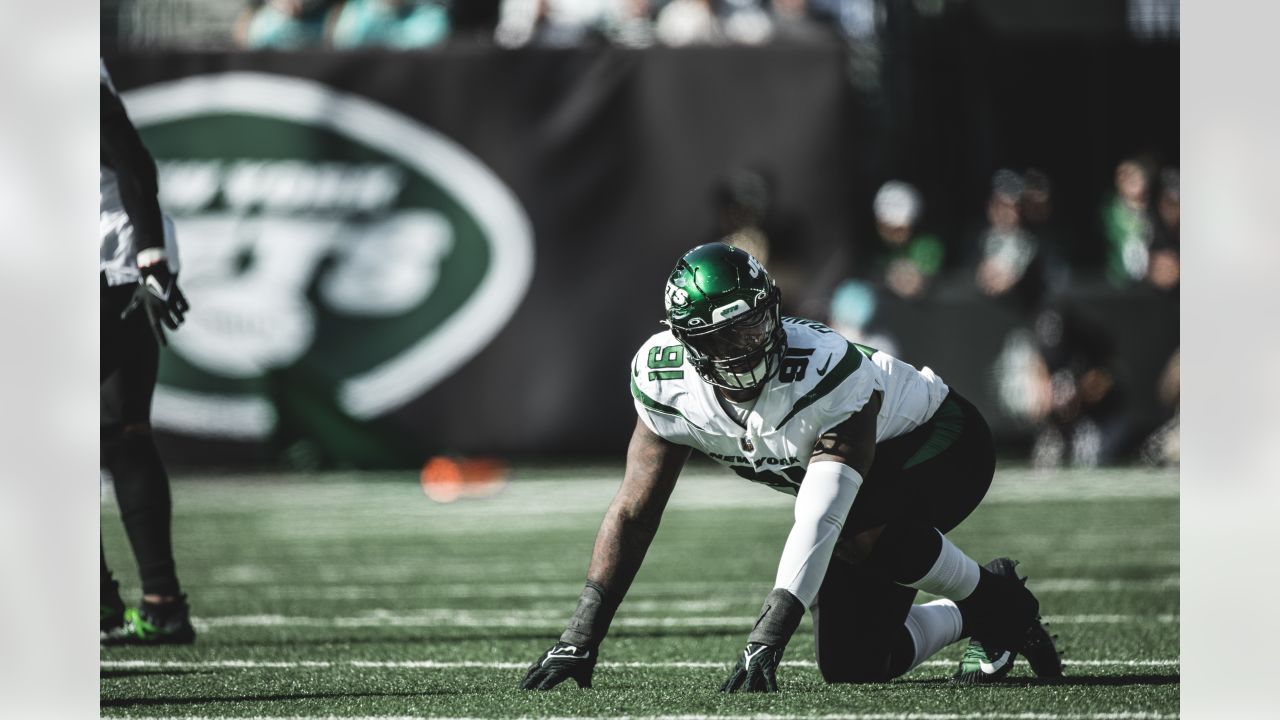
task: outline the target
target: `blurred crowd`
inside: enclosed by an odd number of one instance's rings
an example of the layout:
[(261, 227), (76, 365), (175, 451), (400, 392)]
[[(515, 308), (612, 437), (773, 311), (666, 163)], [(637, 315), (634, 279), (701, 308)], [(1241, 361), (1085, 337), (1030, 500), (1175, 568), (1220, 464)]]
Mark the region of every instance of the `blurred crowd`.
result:
[(1096, 232), (1074, 242), (1101, 242), (1095, 253), (1073, 246), (1073, 236), (1056, 221), (1052, 180), (1042, 169), (998, 170), (992, 177), (982, 226), (966, 247), (969, 257), (947, 258), (947, 248), (925, 222), (927, 202), (911, 183), (895, 179), (882, 184), (873, 201), (877, 250), (859, 263), (857, 275), (841, 283), (834, 292), (829, 314), (832, 325), (852, 339), (891, 349), (895, 338), (875, 325), (877, 303), (889, 296), (900, 302), (921, 302), (929, 298), (946, 264), (975, 293), (1002, 304), (1023, 319), (1023, 330), (1012, 336), (996, 370), (1004, 411), (1035, 428), (1031, 458), (1036, 467), (1091, 466), (1114, 463), (1131, 454), (1137, 439), (1141, 458), (1156, 465), (1177, 463), (1178, 354), (1176, 350), (1156, 382), (1166, 418), (1158, 433), (1144, 440), (1134, 438), (1123, 386), (1115, 367), (1115, 339), (1072, 307), (1064, 296), (1075, 275), (1098, 273), (1078, 259), (1090, 255), (1103, 257), (1101, 275), (1115, 288), (1146, 288), (1152, 292), (1176, 297), (1180, 278), (1180, 197), (1178, 168), (1157, 168), (1143, 159), (1125, 159), (1116, 166), (1113, 187), (1097, 210)]
[[(1135, 458), (1158, 466), (1178, 463), (1179, 354), (1175, 349), (1157, 378), (1133, 379), (1129, 382), (1151, 382), (1163, 414), (1159, 430), (1142, 438), (1131, 417), (1130, 388), (1118, 370), (1114, 336), (1071, 305), (1066, 292), (1083, 278), (1102, 278), (1115, 289), (1137, 290), (1177, 299), (1180, 274), (1180, 176), (1177, 167), (1156, 168), (1148, 159), (1125, 159), (1116, 165), (1113, 185), (1097, 208), (1093, 232), (1081, 239), (1056, 221), (1053, 180), (1041, 169), (999, 169), (992, 177), (980, 225), (967, 241), (948, 246), (927, 221), (927, 201), (912, 183), (896, 178), (881, 184), (872, 201), (874, 250), (856, 257), (854, 275), (837, 284), (825, 314), (830, 324), (851, 340), (900, 354), (892, 329), (878, 322), (878, 311), (885, 301), (930, 307), (945, 277), (949, 303), (967, 295), (1000, 305), (1020, 320), (992, 370), (1003, 413), (1032, 429), (1031, 461), (1037, 468), (1100, 466)], [(761, 171), (739, 168), (726, 174), (712, 198), (717, 220), (713, 233), (763, 259), (771, 268), (787, 296), (796, 297), (813, 276), (786, 259), (799, 220), (780, 214), (771, 180)], [(1087, 257), (1102, 257), (1102, 267), (1088, 265)], [(1081, 243), (1095, 243), (1101, 247), (1081, 248)]]
[[(490, 34), (495, 43), (508, 47), (530, 46), (563, 47), (590, 44), (611, 44), (624, 47), (715, 45), (757, 45), (774, 42), (803, 42), (825, 37), (842, 37), (851, 42), (875, 34), (878, 0), (495, 0), (493, 12), (467, 14), (464, 0), (248, 0), (234, 25), (235, 43), (244, 48), (296, 49), (316, 47), (343, 48), (374, 46), (397, 48), (427, 48), (443, 43), (458, 31), (470, 36)], [(941, 9), (942, 1), (923, 3)]]

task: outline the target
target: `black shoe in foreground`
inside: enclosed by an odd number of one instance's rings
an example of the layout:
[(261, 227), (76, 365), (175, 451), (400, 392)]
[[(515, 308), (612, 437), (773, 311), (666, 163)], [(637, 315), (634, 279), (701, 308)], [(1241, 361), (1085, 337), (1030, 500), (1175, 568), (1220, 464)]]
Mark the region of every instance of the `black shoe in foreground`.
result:
[(102, 645), (155, 645), (190, 644), (194, 642), (196, 634), (191, 622), (185, 595), (180, 595), (176, 600), (161, 604), (142, 603), (138, 608), (129, 608), (124, 611), (122, 628), (110, 634), (103, 634)]
[(115, 581), (111, 581), (110, 586), (102, 590), (100, 594), (100, 642), (106, 642), (111, 638), (118, 636), (123, 631), (125, 606), (118, 592), (118, 585)]
[[(972, 637), (952, 681), (957, 684), (980, 684), (1001, 681), (1011, 671), (1018, 654), (1023, 654), (1037, 677), (1046, 678), (1060, 678), (1063, 673), (1060, 655), (1054, 643), (1054, 637), (1050, 635), (1037, 615), (1033, 623), (1026, 629), (1021, 641), (1016, 647), (1005, 648), (985, 645), (980, 638)], [(988, 571), (999, 576), (1016, 579), (1025, 585), (1026, 577), (1018, 578), (1015, 570), (1017, 562), (1008, 558), (998, 558), (983, 566)]]

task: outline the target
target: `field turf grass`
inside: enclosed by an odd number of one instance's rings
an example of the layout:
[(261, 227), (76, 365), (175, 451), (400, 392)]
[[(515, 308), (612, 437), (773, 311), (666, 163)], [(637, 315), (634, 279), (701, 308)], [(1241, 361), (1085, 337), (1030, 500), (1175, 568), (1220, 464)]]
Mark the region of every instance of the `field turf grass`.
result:
[[(811, 625), (807, 617), (787, 651), (776, 696), (717, 693), (771, 583), (791, 518), (791, 499), (708, 466), (687, 468), (644, 565), (604, 644), (593, 690), (580, 691), (570, 682), (547, 694), (517, 691), (525, 667), (557, 637), (577, 601), (597, 526), (620, 477), (621, 467), (516, 467), (507, 486), (494, 497), (438, 504), (424, 496), (413, 474), (178, 478), (174, 483), (174, 538), (180, 577), (190, 598), (199, 638), (193, 647), (107, 648), (101, 651), (101, 707), (104, 717), (728, 717), (974, 720), (987, 718), (1133, 720), (1176, 717), (1179, 705), (1179, 570), (1177, 473), (1130, 470), (1067, 472), (1047, 476), (1002, 468), (985, 503), (950, 537), (981, 562), (1003, 553), (1016, 557), (1068, 655), (1065, 681), (1038, 683), (1020, 661), (1008, 683), (965, 689), (947, 684), (963, 644), (946, 647), (932, 662), (889, 684), (827, 686), (813, 664)], [(101, 507), (106, 554), (128, 598), (137, 596), (136, 572), (110, 493)]]

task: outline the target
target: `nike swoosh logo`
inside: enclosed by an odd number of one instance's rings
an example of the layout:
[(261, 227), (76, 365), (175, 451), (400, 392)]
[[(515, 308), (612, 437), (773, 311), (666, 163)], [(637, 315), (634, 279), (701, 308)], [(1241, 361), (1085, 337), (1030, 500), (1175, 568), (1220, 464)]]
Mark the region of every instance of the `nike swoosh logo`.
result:
[(979, 663), (981, 671), (986, 674), (993, 674), (1010, 662), (1011, 654), (1009, 651), (1004, 651), (993, 663), (983, 662)]
[(553, 651), (549, 652), (547, 657), (543, 660), (542, 664), (545, 668), (546, 663), (554, 659), (561, 659), (565, 658), (580, 659), (584, 660), (590, 658), (590, 651), (586, 650), (583, 655), (576, 655), (578, 648), (570, 646), (560, 651)]
[(832, 359), (833, 355), (829, 355), (826, 362), (821, 368), (816, 370), (816, 373), (820, 376), (824, 376), (828, 370)]

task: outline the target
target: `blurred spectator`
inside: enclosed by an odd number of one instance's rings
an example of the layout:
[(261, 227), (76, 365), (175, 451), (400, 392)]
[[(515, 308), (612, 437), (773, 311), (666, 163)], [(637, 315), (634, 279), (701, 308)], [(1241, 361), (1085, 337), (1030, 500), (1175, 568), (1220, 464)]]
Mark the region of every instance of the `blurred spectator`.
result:
[(483, 42), (491, 41), (498, 23), (503, 0), (449, 0), (446, 4), (449, 10), (450, 40), (471, 43), (478, 41)]
[(508, 47), (516, 47), (528, 45), (548, 47), (573, 47), (600, 40), (604, 14), (604, 0), (504, 0), (501, 6), (499, 24), (495, 31), (495, 39), (498, 44)]
[(622, 47), (643, 48), (652, 46), (657, 41), (653, 19), (654, 8), (652, 0), (613, 0), (605, 12), (604, 23), (604, 33), (611, 43)]
[(713, 10), (710, 0), (670, 0), (659, 12), (656, 21), (655, 30), (658, 40), (665, 45), (678, 47), (682, 46), (723, 43), (725, 38), (720, 22)]
[(233, 32), (237, 43), (243, 47), (254, 49), (297, 49), (324, 45), (326, 25), (335, 7), (339, 4), (338, 0), (250, 0), (238, 19)]
[(876, 194), (873, 205), (878, 235), (884, 246), (884, 251), (874, 266), (875, 277), (890, 291), (901, 298), (908, 299), (921, 297), (941, 268), (945, 253), (943, 245), (935, 235), (916, 233), (916, 224), (923, 208), (919, 192), (909, 183), (893, 180), (884, 184)]
[(833, 36), (831, 29), (814, 18), (810, 11), (809, 0), (774, 0), (771, 4), (771, 14), (773, 26), (773, 42), (812, 42)]
[(334, 48), (348, 48), (366, 46), (382, 46), (398, 48), (418, 48), (438, 45), (448, 37), (450, 27), (447, 9), (441, 3), (431, 0), (346, 0), (333, 25), (331, 41)]
[(1126, 160), (1118, 164), (1115, 175), (1115, 194), (1104, 204), (1103, 221), (1106, 243), (1106, 258), (1105, 269), (1108, 279), (1117, 286), (1125, 286), (1144, 279), (1148, 273), (1149, 250), (1153, 237), (1153, 226), (1147, 212), (1149, 182), (1148, 171), (1136, 160)]
[(823, 278), (821, 269), (816, 269), (814, 259), (807, 256), (806, 230), (803, 218), (780, 205), (775, 180), (767, 168), (744, 167), (731, 168), (719, 178), (712, 190), (710, 199), (714, 215), (714, 223), (704, 236), (707, 241), (722, 241), (746, 251), (765, 263), (782, 292), (783, 313), (796, 315), (809, 308), (819, 315), (826, 310), (830, 299), (830, 288), (839, 277)]
[(828, 314), (831, 327), (848, 340), (880, 349), (891, 355), (898, 355), (897, 343), (890, 335), (877, 331), (873, 325), (877, 308), (876, 294), (873, 288), (863, 281), (851, 279), (839, 284), (832, 296)]
[(772, 201), (772, 192), (769, 182), (762, 173), (746, 168), (739, 168), (728, 172), (715, 189), (713, 200), (716, 214), (716, 227), (713, 239), (722, 240), (749, 253), (768, 267), (770, 257), (770, 240), (764, 226)]
[(1021, 203), (1026, 187), (1025, 180), (1012, 170), (1002, 169), (995, 173), (987, 209), (988, 227), (979, 235), (978, 246), (980, 255), (975, 276), (976, 285), (982, 293), (992, 298), (1011, 297), (1028, 309), (1036, 308), (1043, 298), (1046, 287), (1043, 257), (1037, 240), (1022, 224)]
[(845, 38), (854, 42), (873, 40), (877, 32), (877, 0), (807, 0), (812, 15), (821, 21), (836, 27)]
[(1051, 290), (1064, 289), (1069, 280), (1069, 268), (1072, 245), (1068, 235), (1054, 217), (1054, 205), (1051, 180), (1045, 172), (1036, 168), (1028, 168), (1024, 175), (1025, 186), (1021, 199), (1021, 210), (1024, 226), (1036, 240), (1048, 274), (1047, 280)]
[(1177, 288), (1180, 280), (1180, 182), (1179, 171), (1175, 168), (1166, 168), (1160, 175), (1160, 185), (1156, 206), (1156, 216), (1148, 266), (1147, 281), (1160, 290), (1170, 291)]
[(1143, 443), (1140, 453), (1142, 460), (1148, 464), (1159, 466), (1177, 465), (1180, 460), (1180, 350), (1175, 350), (1166, 365), (1158, 381), (1158, 397), (1167, 414), (1167, 420)]
[(760, 45), (770, 40), (774, 32), (773, 22), (770, 14), (763, 7), (765, 0), (719, 0), (713, 6), (720, 18), (725, 37), (731, 43), (746, 45)]
[(1040, 313), (1033, 324), (1038, 357), (1029, 370), (1035, 379), (1033, 394), (1039, 401), (1030, 406), (1030, 417), (1038, 426), (1032, 452), (1032, 464), (1039, 469), (1065, 466), (1093, 467), (1115, 463), (1124, 451), (1128, 433), (1126, 404), (1115, 373), (1111, 340), (1102, 330), (1072, 313), (1050, 308)]

